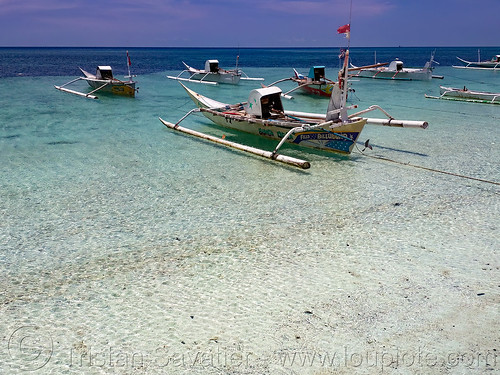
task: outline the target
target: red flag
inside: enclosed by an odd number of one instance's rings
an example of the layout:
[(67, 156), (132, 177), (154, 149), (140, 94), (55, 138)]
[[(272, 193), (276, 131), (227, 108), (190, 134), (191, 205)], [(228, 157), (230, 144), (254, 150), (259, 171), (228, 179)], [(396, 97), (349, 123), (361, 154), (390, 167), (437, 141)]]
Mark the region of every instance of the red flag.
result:
[(347, 25), (342, 26), (337, 29), (337, 32), (340, 34), (345, 33), (349, 33), (350, 31), (350, 24), (345, 24)]
[(131, 66), (131, 62), (128, 51), (126, 52), (128, 61), (128, 66)]

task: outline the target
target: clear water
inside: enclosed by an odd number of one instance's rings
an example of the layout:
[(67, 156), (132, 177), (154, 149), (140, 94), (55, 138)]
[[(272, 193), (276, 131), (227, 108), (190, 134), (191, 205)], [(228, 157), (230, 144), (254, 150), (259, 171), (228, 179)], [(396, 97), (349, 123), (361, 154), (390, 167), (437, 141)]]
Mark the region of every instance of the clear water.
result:
[[(440, 84), (499, 92), (500, 73), (452, 69), (456, 55), (475, 58), (475, 49), (447, 49), (435, 72), (446, 79), (421, 82), (354, 81), (351, 102), (362, 108), (378, 103), (395, 117), (429, 121), (427, 130), (366, 126), (360, 140), (370, 139), (375, 149), (346, 156), (315, 152), (284, 146), (283, 153), (311, 161), (312, 168), (304, 172), (172, 132), (158, 121), (158, 117), (175, 122), (194, 106), (178, 83), (164, 76), (179, 73), (181, 59), (196, 66), (222, 53), (221, 67), (234, 66), (234, 50), (131, 50), (132, 63), (138, 67), (139, 93), (135, 99), (104, 96), (95, 101), (56, 91), (53, 87), (76, 77), (78, 64), (90, 70), (96, 63), (125, 66), (124, 52), (116, 49), (2, 49), (2, 71), (17, 72), (3, 75), (0, 82), (3, 95), (0, 100), (0, 374), (22, 374), (28, 370), (46, 374), (230, 374), (423, 373), (448, 374), (493, 373), (500, 368), (499, 350), (499, 186), (404, 165), (406, 163), (499, 183), (500, 106), (431, 100), (423, 95), (438, 95)], [(249, 76), (266, 77), (266, 83), (292, 75), (292, 67), (307, 71), (315, 53), (337, 55), (327, 50), (242, 50), (239, 63)], [(199, 114), (186, 118), (184, 126), (270, 150), (276, 143), (213, 126)], [(245, 82), (237, 86), (190, 86), (195, 90), (222, 102), (241, 102), (258, 83)], [(323, 113), (328, 101), (297, 94), (295, 100), (284, 102), (285, 108)], [(414, 66), (423, 65), (430, 52), (425, 49), (407, 49)], [(326, 66), (329, 77), (336, 77), (335, 63)], [(88, 66), (92, 55), (106, 58)], [(407, 60), (396, 47), (391, 56)], [(404, 164), (383, 161), (369, 156), (384, 157)], [(75, 88), (89, 90), (83, 83)]]

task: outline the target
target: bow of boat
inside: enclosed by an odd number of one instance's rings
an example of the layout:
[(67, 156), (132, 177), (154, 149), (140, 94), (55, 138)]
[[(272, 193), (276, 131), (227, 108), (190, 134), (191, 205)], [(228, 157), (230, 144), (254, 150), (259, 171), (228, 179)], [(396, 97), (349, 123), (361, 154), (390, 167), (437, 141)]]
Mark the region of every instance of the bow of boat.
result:
[(202, 95), (194, 91), (186, 86), (180, 82), (179, 83), (185, 90), (196, 105), (199, 108), (206, 108), (210, 109), (221, 108), (228, 106), (228, 104), (220, 102)]

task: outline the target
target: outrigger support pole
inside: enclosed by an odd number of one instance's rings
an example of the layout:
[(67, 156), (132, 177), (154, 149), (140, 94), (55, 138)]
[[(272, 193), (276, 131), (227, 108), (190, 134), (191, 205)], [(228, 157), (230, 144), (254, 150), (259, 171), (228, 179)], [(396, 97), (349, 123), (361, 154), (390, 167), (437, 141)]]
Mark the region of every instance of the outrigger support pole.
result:
[[(314, 125), (305, 124), (301, 126), (290, 129), (278, 144), (272, 153), (273, 155), (276, 154), (279, 149), (286, 141), (289, 137), (291, 135), (298, 132), (308, 131), (315, 128), (329, 126), (334, 123), (332, 122), (334, 121), (329, 121)], [(343, 125), (342, 123), (338, 126)]]
[[(187, 113), (179, 120), (175, 123), (173, 128), (176, 129), (180, 125), (178, 124), (186, 118), (186, 117), (195, 112), (200, 112), (200, 109), (198, 108), (194, 108)], [(160, 119), (161, 121), (161, 118)]]
[(280, 95), (287, 99), (293, 99), (293, 96), (288, 95), (288, 94), (311, 84), (310, 82), (298, 86)]
[(349, 118), (355, 117), (360, 115), (361, 114), (365, 113), (370, 112), (377, 109), (384, 113), (390, 120), (391, 120), (395, 119), (387, 112), (379, 106), (377, 105), (373, 105), (363, 110), (353, 114), (349, 115)]
[(84, 93), (66, 88), (65, 86), (66, 86), (79, 80), (83, 80), (83, 78), (79, 77), (68, 82), (61, 86), (58, 86), (54, 85), (55, 88), (61, 91), (77, 95), (84, 97), (93, 99), (97, 99), (97, 96), (93, 95), (92, 94), (97, 90), (92, 91), (88, 93)]
[(66, 83), (61, 86), (57, 86), (57, 87), (62, 88), (72, 83), (82, 79), (81, 77), (74, 79)]
[(283, 82), (288, 80), (292, 80), (292, 78), (283, 78), (285, 79), (281, 79), (274, 82), (270, 84), (264, 86), (268, 87), (276, 85), (278, 83)]
[(90, 97), (90, 95), (99, 90), (100, 90), (109, 84), (108, 82), (90, 92), (86, 95), (89, 95)]

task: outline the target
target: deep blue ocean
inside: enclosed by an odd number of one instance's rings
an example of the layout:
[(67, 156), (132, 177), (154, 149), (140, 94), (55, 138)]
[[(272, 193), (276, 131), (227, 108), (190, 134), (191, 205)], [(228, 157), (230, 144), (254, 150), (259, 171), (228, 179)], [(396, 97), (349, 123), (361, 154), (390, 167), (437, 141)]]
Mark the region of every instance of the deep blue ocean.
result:
[[(141, 75), (184, 68), (181, 61), (190, 62), (192, 66), (203, 67), (204, 61), (215, 56), (223, 67), (235, 66), (236, 56), (240, 55), (239, 64), (243, 67), (291, 67), (307, 68), (313, 65), (323, 65), (334, 68), (338, 67), (340, 48), (300, 48), (296, 49), (282, 48), (212, 48), (208, 49), (200, 48), (52, 48), (0, 48), (0, 77), (6, 77), (22, 75), (29, 76), (61, 76), (79, 74), (78, 66), (84, 67), (88, 66), (93, 67), (104, 62), (119, 71), (126, 72), (126, 62), (124, 51), (129, 50), (135, 74)], [(432, 52), (435, 51), (435, 60), (442, 66), (450, 66), (458, 63), (456, 56), (469, 60), (476, 61), (480, 50), (481, 59), (489, 59), (498, 52), (498, 48), (494, 47), (378, 47), (361, 48), (350, 49), (353, 64), (359, 66), (373, 64), (376, 53), (377, 62), (387, 62), (399, 57), (409, 67), (421, 67), (427, 62)]]
[[(127, 74), (126, 48), (0, 48), (0, 340), (0, 374), (315, 374), (491, 374), (500, 372), (498, 349), (500, 286), (500, 106), (429, 99), (424, 95), (439, 95), (439, 84), (500, 93), (500, 72), (455, 69), (456, 56), (477, 61), (478, 47), (351, 48), (351, 62), (358, 65), (385, 62), (398, 58), (409, 67), (422, 67), (435, 49), (435, 74), (445, 78), (411, 82), (353, 79), (349, 102), (361, 110), (376, 103), (396, 118), (428, 121), (428, 129), (395, 128), (366, 125), (359, 144), (350, 156), (321, 152), (284, 145), (281, 153), (310, 161), (311, 169), (301, 170), (173, 132), (161, 124), (158, 117), (174, 123), (195, 106), (177, 81), (166, 78), (183, 70), (182, 62), (202, 68), (206, 59), (218, 59), (222, 68), (233, 68), (239, 54), (239, 65), (250, 77), (263, 77), (266, 84), (293, 75), (292, 67), (306, 74), (312, 65), (326, 65), (327, 77), (337, 77), (339, 48), (267, 49), (128, 48), (139, 91), (134, 99), (101, 94), (95, 101), (54, 89), (80, 75), (78, 66), (93, 73), (97, 65), (111, 65), (117, 78)], [(185, 127), (272, 151), (276, 142), (214, 126), (198, 112), (182, 121)], [(237, 85), (208, 86), (190, 83), (189, 88), (226, 103), (242, 102), (261, 82), (244, 81)], [(292, 100), (283, 100), (284, 109), (325, 113), (329, 100), (297, 93)], [(481, 59), (490, 59), (500, 48), (480, 48)], [(75, 82), (74, 90), (91, 91), (85, 82)], [(362, 151), (364, 142), (369, 139), (374, 149)], [(291, 82), (283, 82), (283, 91), (295, 87)], [(381, 118), (380, 111), (368, 115)]]

